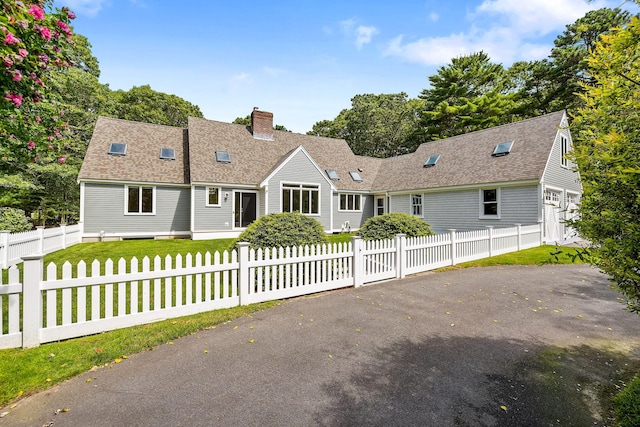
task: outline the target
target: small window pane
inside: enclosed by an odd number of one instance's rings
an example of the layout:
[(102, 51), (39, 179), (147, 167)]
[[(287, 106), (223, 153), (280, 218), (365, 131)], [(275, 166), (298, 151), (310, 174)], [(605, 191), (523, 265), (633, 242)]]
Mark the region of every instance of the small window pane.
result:
[(338, 180), (340, 179), (338, 174), (335, 170), (331, 169), (327, 169), (326, 172), (328, 176), (331, 180)]
[(208, 189), (208, 204), (211, 205), (217, 205), (220, 203), (219, 200), (219, 188), (215, 188), (211, 187), (209, 188)]
[(175, 160), (175, 149), (171, 148), (161, 148), (160, 153), (160, 159), (171, 160)]
[(145, 213), (152, 213), (153, 211), (153, 189), (151, 188), (142, 188), (142, 212)]
[(493, 189), (489, 190), (484, 190), (484, 202), (493, 202), (497, 201), (497, 190)]
[(350, 174), (350, 175), (353, 180), (354, 181), (358, 182), (362, 182), (363, 180), (359, 173), (360, 172), (352, 171), (348, 173)]
[(347, 202), (347, 195), (345, 194), (341, 194), (340, 197), (340, 210), (346, 210)]
[(127, 144), (121, 143), (111, 143), (109, 149), (108, 154), (115, 155), (120, 155), (124, 156), (126, 154)]
[(317, 191), (312, 191), (311, 194), (311, 213), (314, 214), (318, 214), (319, 212), (319, 192)]
[(430, 167), (435, 166), (437, 162), (440, 157), (440, 155), (434, 155), (430, 156), (423, 166), (424, 167), (426, 168)]
[(498, 144), (495, 148), (492, 154), (493, 157), (503, 156), (509, 154), (513, 145), (514, 141), (509, 141), (511, 142), (506, 142)]
[(494, 216), (498, 214), (497, 207), (497, 203), (488, 203), (484, 204), (484, 215), (494, 215)]
[(222, 163), (230, 163), (231, 161), (229, 152), (225, 151), (216, 151), (215, 153), (216, 157), (216, 161)]
[(139, 187), (129, 187), (128, 190), (128, 205), (127, 212), (130, 213), (138, 213), (139, 211)]

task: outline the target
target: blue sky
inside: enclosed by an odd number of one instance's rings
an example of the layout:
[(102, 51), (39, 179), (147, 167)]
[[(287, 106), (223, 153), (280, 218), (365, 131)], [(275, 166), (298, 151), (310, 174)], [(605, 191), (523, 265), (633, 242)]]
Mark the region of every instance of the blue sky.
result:
[(483, 50), (495, 61), (508, 66), (515, 61), (540, 59), (547, 56), (557, 35), (590, 9), (619, 6), (622, 0), (467, 0), (389, 0), (324, 1), (284, 0), (232, 2), (213, 0), (56, 0), (56, 6), (68, 5), (76, 14), (75, 31), (87, 37), (100, 64), (102, 82), (114, 89), (124, 89), (149, 84), (154, 90), (177, 95), (199, 106), (206, 118), (227, 122), (248, 115), (254, 106), (274, 113), (274, 121), (295, 132), (306, 133), (317, 121), (334, 118), (342, 109), (350, 107), (350, 99), (357, 94), (406, 92), (412, 98), (428, 87), (428, 77), (456, 56)]

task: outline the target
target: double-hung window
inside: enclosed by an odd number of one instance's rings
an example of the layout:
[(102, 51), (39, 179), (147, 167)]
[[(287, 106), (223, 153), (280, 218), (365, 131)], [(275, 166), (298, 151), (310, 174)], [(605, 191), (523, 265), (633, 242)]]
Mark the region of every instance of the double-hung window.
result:
[(354, 212), (361, 211), (361, 196), (358, 194), (340, 194), (339, 207), (339, 211), (352, 211)]
[(303, 214), (310, 214), (315, 215), (319, 214), (319, 186), (311, 184), (291, 184), (287, 183), (282, 185), (282, 212), (299, 212)]
[(480, 190), (481, 197), (480, 210), (480, 218), (488, 218), (499, 219), (500, 215), (499, 202), (500, 192), (498, 188), (494, 189), (484, 189)]
[(220, 192), (221, 192), (219, 187), (207, 187), (206, 189), (207, 193), (206, 206), (219, 206), (221, 205), (220, 196)]
[(127, 205), (126, 210), (127, 214), (155, 214), (155, 188), (146, 186), (127, 186)]
[(423, 215), (423, 198), (421, 194), (414, 194), (412, 195), (411, 196), (411, 209), (412, 215), (420, 217), (424, 216)]

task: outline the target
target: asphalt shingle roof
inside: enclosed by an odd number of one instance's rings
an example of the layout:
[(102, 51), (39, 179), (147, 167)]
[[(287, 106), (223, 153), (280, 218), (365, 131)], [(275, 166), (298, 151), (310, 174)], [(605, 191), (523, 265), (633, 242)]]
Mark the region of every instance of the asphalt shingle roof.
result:
[[(202, 183), (258, 186), (296, 147), (303, 146), (322, 170), (335, 169), (341, 178), (333, 183), (340, 191), (395, 191), (532, 180), (541, 180), (558, 129), (565, 114), (560, 111), (535, 118), (423, 144), (414, 153), (386, 159), (372, 158), (354, 155), (345, 140), (312, 136), (275, 130), (273, 140), (255, 139), (247, 126), (189, 117), (188, 129), (156, 125), (102, 117), (98, 119), (78, 179), (130, 181), (187, 184), (191, 182)], [(511, 153), (502, 157), (490, 157), (496, 144), (514, 140)], [(110, 142), (123, 142), (128, 144), (126, 156), (107, 155)], [(159, 160), (159, 150), (164, 147), (176, 149), (176, 161)], [(215, 159), (215, 151), (228, 151), (232, 163), (218, 163)], [(433, 154), (441, 154), (436, 167), (423, 168), (424, 162)], [(349, 175), (349, 171), (359, 171), (364, 182), (354, 182)]]

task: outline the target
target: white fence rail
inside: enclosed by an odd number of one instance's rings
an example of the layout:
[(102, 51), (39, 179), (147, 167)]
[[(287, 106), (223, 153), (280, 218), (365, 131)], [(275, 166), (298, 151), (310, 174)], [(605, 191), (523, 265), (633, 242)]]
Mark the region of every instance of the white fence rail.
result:
[(0, 231), (0, 269), (5, 269), (22, 261), (22, 257), (39, 253), (45, 255), (69, 247), (82, 241), (82, 224), (76, 224), (71, 226), (61, 225), (60, 227), (47, 229), (43, 227), (39, 227), (35, 230), (12, 234), (8, 231)]
[(407, 238), (403, 235), (384, 241), (365, 241), (355, 236), (350, 243), (312, 246), (302, 248), (250, 249), (248, 243), (239, 243), (237, 250), (222, 253), (150, 258), (100, 262), (56, 265), (52, 263), (45, 267), (41, 254), (24, 257), (22, 282), (18, 267), (12, 266), (6, 273), (7, 281), (3, 284), (0, 276), (0, 348), (31, 347), (44, 343), (211, 310), (291, 297), (394, 278), (488, 256), (540, 245), (542, 240), (541, 226), (518, 226), (508, 229), (490, 229), (458, 233), (453, 230), (446, 234), (417, 238)]

